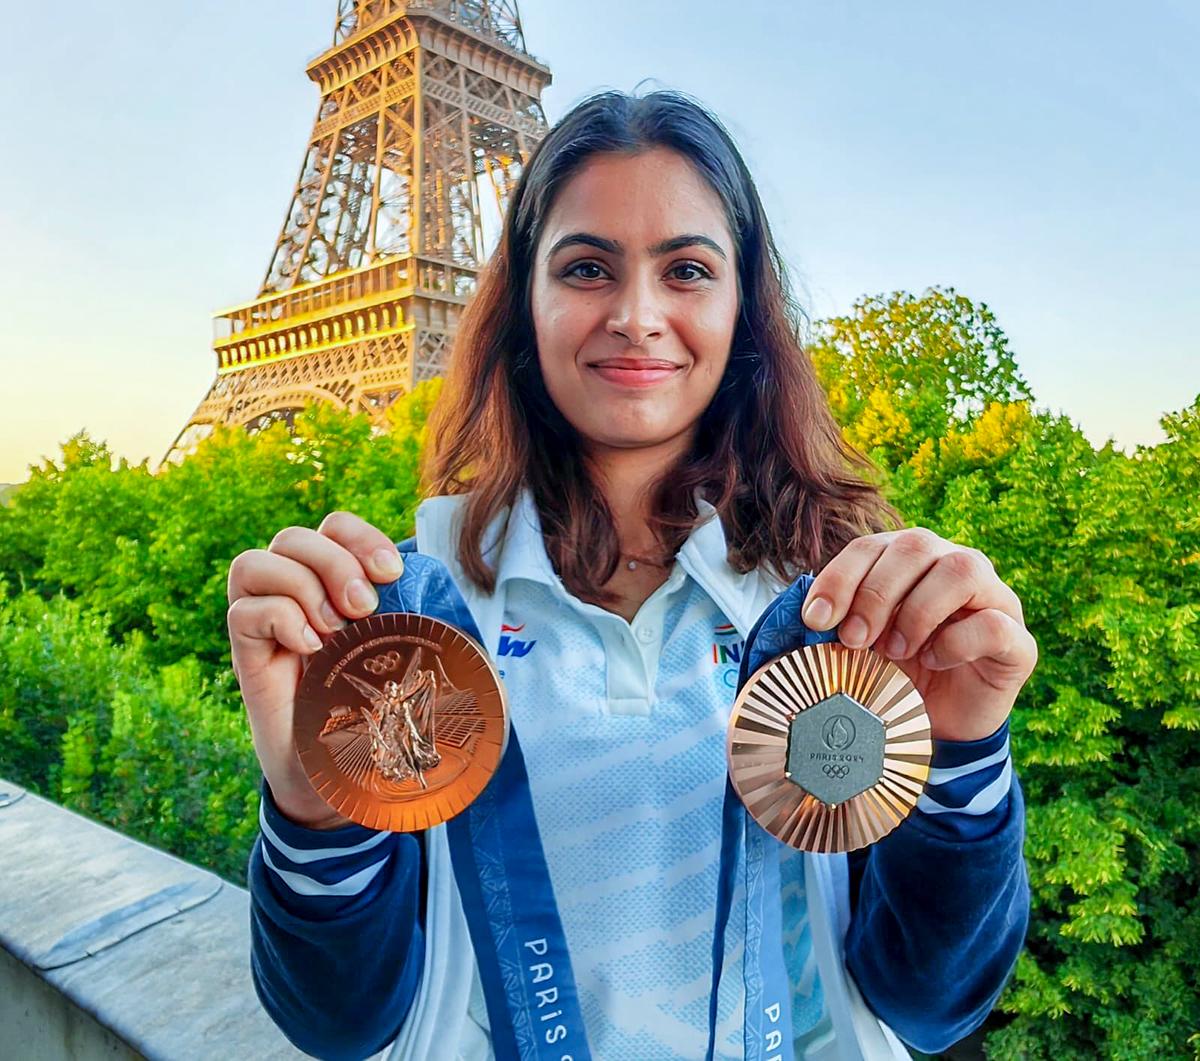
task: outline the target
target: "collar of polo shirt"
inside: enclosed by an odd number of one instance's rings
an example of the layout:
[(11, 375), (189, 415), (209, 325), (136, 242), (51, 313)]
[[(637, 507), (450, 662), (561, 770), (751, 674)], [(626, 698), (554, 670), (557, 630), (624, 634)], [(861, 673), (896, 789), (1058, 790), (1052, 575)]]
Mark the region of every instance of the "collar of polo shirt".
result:
[[(679, 551), (680, 565), (701, 584), (733, 623), (744, 633), (776, 594), (786, 586), (763, 569), (742, 574), (735, 572), (727, 563), (727, 543), (722, 524), (713, 505), (703, 498), (698, 487), (694, 496), (698, 511), (705, 519), (691, 533)], [(506, 527), (504, 511), (496, 516), (483, 535), (483, 555), (485, 562), (497, 567), (497, 593), (509, 579), (523, 578), (548, 585), (562, 587), (544, 547), (539, 516), (529, 488), (525, 486), (519, 493)], [(435, 526), (458, 522), (453, 518), (465, 502), (465, 495), (443, 495), (425, 499), (418, 507), (418, 519), (423, 514), (434, 518)]]
[[(497, 571), (497, 588), (511, 578), (524, 578), (550, 585), (558, 584), (559, 580), (545, 551), (539, 516), (530, 489), (526, 487), (520, 491), (505, 533)], [(715, 508), (696, 491), (697, 509), (706, 520), (693, 530), (680, 551), (694, 563), (701, 564), (713, 580), (723, 582), (730, 593), (738, 591), (734, 581), (728, 577), (732, 573), (725, 563), (727, 545), (722, 525)], [(485, 558), (492, 562), (492, 556), (485, 553)]]

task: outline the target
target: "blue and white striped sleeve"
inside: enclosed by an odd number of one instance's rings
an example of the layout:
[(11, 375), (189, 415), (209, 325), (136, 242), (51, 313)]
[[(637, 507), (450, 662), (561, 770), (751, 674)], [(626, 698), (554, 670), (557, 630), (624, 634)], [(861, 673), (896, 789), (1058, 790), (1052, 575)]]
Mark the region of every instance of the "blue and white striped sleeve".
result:
[(993, 735), (974, 741), (935, 741), (929, 779), (916, 807), (920, 825), (951, 840), (969, 841), (979, 839), (992, 833), (1006, 820), (1013, 775), (1008, 720)]
[(938, 1054), (983, 1024), (1010, 976), (1024, 940), (1029, 914), (1029, 884), (1023, 855), (1024, 805), (1020, 783), (1011, 761), (1007, 721), (990, 737), (970, 742), (935, 741), (930, 778), (914, 812), (891, 833), (866, 850), (850, 853), (850, 869), (853, 912), (845, 943), (846, 963), (869, 1005), (905, 1042), (927, 1054)]
[(276, 886), (279, 899), (291, 912), (300, 916), (324, 918), (338, 916), (350, 909), (369, 904), (383, 888), (382, 872), (394, 850), (394, 834), (350, 824), (333, 830), (313, 830), (292, 822), (281, 813), (264, 778), (259, 816), (262, 860)]
[[(247, 873), (250, 894), (252, 982), (265, 1011), (293, 1044), (311, 1056), (330, 1059), (369, 1057), (396, 1037), (420, 986), (425, 950), (423, 923), (424, 867), (423, 835), (377, 831), (353, 824), (327, 831), (308, 829), (289, 820), (279, 811), (264, 778), (261, 791), (260, 832), (252, 848)], [(331, 990), (331, 985), (354, 983), (354, 990)]]

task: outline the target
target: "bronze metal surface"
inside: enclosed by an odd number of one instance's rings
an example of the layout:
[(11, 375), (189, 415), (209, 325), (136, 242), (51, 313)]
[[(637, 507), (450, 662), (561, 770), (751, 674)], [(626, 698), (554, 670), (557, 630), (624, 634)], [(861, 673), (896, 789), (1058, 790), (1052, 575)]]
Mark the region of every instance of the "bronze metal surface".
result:
[(297, 748), (307, 776), (319, 795), (340, 815), (370, 828), (410, 832), (437, 826), (461, 812), (482, 792), (498, 767), (508, 739), (509, 715), (505, 691), (494, 665), (478, 643), (458, 629), (436, 619), (413, 613), (381, 613), (353, 623), (331, 636), (321, 650), (309, 657), (297, 694), (294, 725)]
[[(752, 816), (765, 830), (796, 849), (819, 853), (846, 852), (865, 847), (891, 832), (905, 819), (915, 805), (928, 778), (932, 747), (930, 725), (920, 694), (898, 665), (869, 649), (850, 649), (835, 642), (794, 649), (761, 667), (748, 680), (734, 703), (727, 735), (728, 763), (732, 785)], [(882, 766), (878, 777), (867, 777), (857, 794), (838, 802), (827, 802), (801, 786), (789, 773), (789, 749), (793, 769), (801, 753), (829, 764), (834, 780), (844, 777), (840, 762), (852, 762), (853, 726), (836, 721), (844, 716), (835, 714), (815, 728), (795, 725), (804, 713), (821, 704), (823, 711), (836, 696), (839, 712), (847, 697), (884, 724)], [(805, 750), (826, 745), (837, 753), (823, 750), (820, 756)]]

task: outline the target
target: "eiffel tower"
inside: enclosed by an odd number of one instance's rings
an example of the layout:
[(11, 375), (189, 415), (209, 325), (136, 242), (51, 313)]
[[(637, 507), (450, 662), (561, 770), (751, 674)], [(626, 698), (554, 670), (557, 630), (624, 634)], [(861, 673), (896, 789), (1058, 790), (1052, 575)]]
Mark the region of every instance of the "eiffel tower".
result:
[(178, 463), (219, 423), (257, 430), (280, 418), (288, 422), (305, 403), (318, 400), (365, 413), (382, 426), (384, 409), (418, 382), (442, 373), (453, 334), (485, 256), (484, 217), (500, 218), (530, 154), (549, 129), (539, 100), (552, 72), (526, 51), (516, 0), (339, 0), (333, 45), (306, 67), (321, 93), (317, 116), (288, 212), (257, 299), (215, 315), (216, 379), (164, 459)]

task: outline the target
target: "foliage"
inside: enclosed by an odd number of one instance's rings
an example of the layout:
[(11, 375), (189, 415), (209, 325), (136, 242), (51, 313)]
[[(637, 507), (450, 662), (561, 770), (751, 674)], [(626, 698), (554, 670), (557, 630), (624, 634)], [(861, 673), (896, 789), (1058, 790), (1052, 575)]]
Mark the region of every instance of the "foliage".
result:
[[(1200, 705), (1200, 400), (1162, 419), (1166, 442), (1127, 455), (1109, 445), (1095, 449), (1068, 419), (1036, 408), (991, 311), (946, 288), (916, 296), (901, 292), (860, 300), (850, 314), (820, 325), (810, 351), (846, 438), (876, 460), (891, 498), (908, 521), (983, 550), (1019, 596), (1040, 657), (1013, 715), (1013, 749), (1026, 796), (1033, 916), (1026, 949), (988, 1027), (986, 1050), (994, 1059), (1200, 1057), (1200, 758), (1195, 753)], [(0, 773), (240, 882), (256, 824), (259, 773), (228, 660), (225, 585), (229, 563), (241, 550), (264, 547), (287, 524), (315, 527), (329, 510), (350, 509), (400, 540), (411, 532), (426, 419), (441, 386), (434, 379), (390, 407), (385, 432), (374, 431), (366, 418), (319, 406), (252, 436), (220, 428), (186, 462), (157, 472), (114, 462), (106, 445), (77, 434), (0, 505)]]
[(215, 669), (229, 666), (225, 621), (227, 571), (232, 558), (246, 549), (267, 548), (274, 534), (285, 525), (316, 527), (329, 511), (347, 508), (400, 539), (410, 535), (419, 494), (417, 463), (427, 415), (441, 388), (441, 379), (423, 382), (389, 409), (389, 430), (375, 438), (368, 418), (313, 404), (297, 417), (292, 433), (281, 421), (252, 436), (237, 428), (218, 427), (187, 460), (150, 475), (143, 466), (111, 468), (110, 450), (81, 432), (64, 445), (61, 462), (45, 461), (0, 510), (0, 577), (47, 595), (62, 591), (105, 615), (111, 635), (121, 641), (136, 630), (146, 635), (146, 652), (162, 665), (192, 654)]
[(410, 534), (418, 495), (417, 465), (428, 412), (442, 385), (437, 379), (419, 385), (390, 409), (388, 431), (373, 438), (368, 418), (314, 405), (297, 417), (292, 433), (280, 422), (255, 435), (220, 427), (185, 461), (150, 475), (144, 466), (114, 465), (108, 447), (81, 432), (63, 445), (60, 459), (43, 461), (0, 509), (0, 775), (241, 882), (257, 825), (259, 771), (230, 664), (225, 619), (228, 564), (242, 550), (267, 547), (276, 531), (289, 524), (316, 527), (329, 511), (348, 508), (401, 539)]
[[(1200, 765), (1195, 749), (1200, 720), (1200, 400), (1161, 421), (1168, 440), (1127, 455), (1109, 445), (1096, 451), (1067, 419), (1032, 410), (1006, 369), (960, 391), (989, 398), (959, 413), (946, 407), (942, 421), (913, 392), (950, 395), (962, 380), (933, 376), (913, 385), (891, 407), (908, 410), (905, 431), (896, 432), (896, 417), (878, 417), (881, 400), (844, 400), (840, 406), (846, 438), (886, 463), (889, 495), (908, 521), (982, 550), (1021, 599), (1025, 619), (1039, 646), (1039, 665), (1019, 698), (1013, 718), (1013, 749), (1028, 802), (1026, 853), (1031, 872), (1033, 915), (1026, 951), (991, 1023), (986, 1050), (995, 1058), (1191, 1057), (1188, 1041), (1200, 1028)], [(830, 348), (860, 352), (861, 362), (847, 361), (848, 380), (829, 380), (832, 392), (870, 396), (862, 379), (879, 379), (884, 392), (899, 371), (916, 371), (915, 356), (962, 364), (967, 352), (947, 356), (939, 332), (945, 299), (934, 292), (934, 307), (917, 307), (909, 295), (871, 301), (864, 334), (855, 321), (835, 322)]]
[(142, 840), (209, 867), (233, 881), (244, 881), (245, 861), (257, 827), (259, 773), (239, 697), (230, 676), (209, 676), (193, 656), (160, 668), (146, 660), (144, 637), (139, 633), (123, 646), (109, 641), (103, 616), (60, 594), (46, 601), (29, 591), (10, 599), (0, 600), (0, 775)]
[(953, 290), (934, 287), (918, 298), (904, 292), (863, 298), (855, 303), (849, 316), (832, 318), (816, 328), (809, 352), (835, 414), (849, 439), (887, 468), (906, 458), (923, 440), (942, 438), (952, 426), (969, 421), (990, 402), (1030, 399), (1030, 392), (1018, 372), (1005, 337), (985, 303), (976, 305)]

